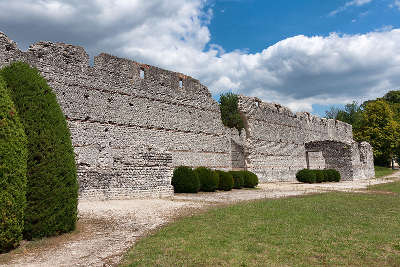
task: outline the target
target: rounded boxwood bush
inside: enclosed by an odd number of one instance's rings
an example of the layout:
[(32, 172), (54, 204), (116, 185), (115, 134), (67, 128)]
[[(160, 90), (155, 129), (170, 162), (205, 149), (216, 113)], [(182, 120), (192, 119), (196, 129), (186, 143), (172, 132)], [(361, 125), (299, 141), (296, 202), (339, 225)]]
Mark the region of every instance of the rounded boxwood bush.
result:
[(296, 174), (296, 178), (299, 182), (306, 183), (315, 183), (316, 181), (316, 175), (314, 171), (307, 169), (301, 169), (303, 170), (299, 170)]
[(337, 170), (333, 169), (328, 169), (324, 172), (326, 173), (327, 181), (334, 182), (339, 182), (341, 180), (341, 176), (339, 172)]
[(200, 182), (200, 190), (206, 192), (214, 192), (217, 188), (218, 186), (218, 182), (219, 178), (217, 174), (210, 169), (208, 168), (203, 167), (199, 167), (194, 170), (196, 172)]
[(235, 189), (239, 189), (243, 188), (244, 184), (244, 182), (243, 173), (240, 171), (230, 171), (229, 173), (233, 176), (234, 182), (233, 188)]
[(325, 173), (323, 170), (310, 170), (313, 171), (315, 173), (316, 179), (316, 183), (321, 183), (326, 182)]
[(253, 188), (257, 186), (259, 182), (257, 175), (249, 171), (242, 171), (244, 180), (244, 187), (247, 188)]
[(175, 194), (176, 193), (197, 193), (200, 189), (200, 182), (197, 173), (190, 168), (185, 166), (182, 166), (175, 168), (172, 179), (171, 184), (173, 185)]
[(38, 238), (55, 235), (71, 231), (75, 229), (77, 218), (78, 186), (74, 154), (69, 131), (65, 118), (54, 94), (46, 81), (37, 70), (24, 63), (18, 62), (1, 69), (0, 74), (5, 80), (10, 94), (24, 127), (28, 142), (27, 177), (27, 206), (25, 211), (24, 234), (25, 239)]
[(0, 253), (6, 252), (17, 247), (22, 237), (24, 222), (24, 210), (26, 206), (26, 177), (27, 155), (27, 141), (23, 126), (19, 118), (13, 103), (6, 89), (5, 82), (0, 78)]
[(232, 176), (233, 175), (228, 172), (217, 170), (216, 172), (218, 173), (219, 177), (219, 183), (218, 188), (219, 190), (230, 191), (233, 187), (234, 181)]

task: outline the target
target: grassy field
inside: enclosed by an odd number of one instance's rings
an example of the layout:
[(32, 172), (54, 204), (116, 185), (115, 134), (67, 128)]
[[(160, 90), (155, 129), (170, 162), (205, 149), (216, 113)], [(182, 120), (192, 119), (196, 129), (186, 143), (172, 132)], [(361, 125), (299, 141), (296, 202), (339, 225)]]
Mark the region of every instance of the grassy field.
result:
[(184, 218), (162, 229), (153, 235), (143, 239), (136, 244), (125, 258), (123, 266), (290, 266), (333, 266), (337, 265), (354, 266), (400, 266), (400, 182), (387, 185), (374, 186), (373, 190), (393, 191), (398, 193), (384, 194), (377, 192), (367, 194), (345, 193), (331, 193), (282, 199), (258, 201), (214, 209), (202, 214)]
[(380, 191), (391, 192), (400, 194), (400, 182), (393, 182), (395, 183), (379, 184), (381, 185), (370, 186), (369, 189), (375, 191)]
[(390, 168), (378, 166), (375, 166), (375, 177), (377, 178), (381, 178), (381, 177), (389, 175), (393, 173), (398, 170), (393, 170)]

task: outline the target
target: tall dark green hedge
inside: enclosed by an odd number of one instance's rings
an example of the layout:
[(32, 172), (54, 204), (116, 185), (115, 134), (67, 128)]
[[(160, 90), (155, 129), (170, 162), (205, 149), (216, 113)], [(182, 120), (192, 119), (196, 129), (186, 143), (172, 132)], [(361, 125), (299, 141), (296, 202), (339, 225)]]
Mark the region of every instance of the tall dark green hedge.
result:
[(71, 231), (75, 228), (77, 217), (77, 209), (78, 187), (74, 154), (69, 131), (65, 118), (59, 106), (55, 95), (37, 70), (24, 63), (18, 62), (4, 68), (0, 72), (6, 82), (11, 96), (23, 124), (28, 141), (27, 180), (27, 206), (25, 213), (24, 238), (29, 239), (55, 235)]
[(24, 211), (26, 204), (26, 178), (27, 142), (23, 126), (14, 107), (14, 105), (6, 89), (5, 82), (0, 78), (0, 253), (6, 252), (16, 247), (22, 238), (24, 222)]

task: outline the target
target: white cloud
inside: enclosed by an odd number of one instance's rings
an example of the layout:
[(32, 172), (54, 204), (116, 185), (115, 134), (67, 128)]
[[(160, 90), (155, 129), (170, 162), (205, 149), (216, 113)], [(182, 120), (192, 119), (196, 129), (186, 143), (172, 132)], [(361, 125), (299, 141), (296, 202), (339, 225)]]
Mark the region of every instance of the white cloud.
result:
[(329, 16), (333, 16), (339, 13), (344, 11), (348, 8), (352, 6), (362, 6), (368, 4), (374, 0), (352, 0), (347, 2), (342, 6), (334, 10), (329, 13)]
[(391, 4), (388, 6), (391, 8), (395, 8), (395, 7), (399, 9), (400, 11), (400, 0), (396, 0)]
[[(110, 1), (102, 0), (79, 1), (15, 0), (7, 4), (0, 0), (0, 30), (25, 45), (35, 40), (48, 40), (68, 42), (85, 46), (91, 55), (101, 52), (105, 52), (188, 74), (198, 79), (209, 87), (214, 94), (229, 90), (248, 95), (257, 96), (265, 100), (284, 104), (295, 110), (312, 110), (312, 103), (325, 105), (351, 102), (381, 96), (388, 90), (400, 87), (400, 30), (388, 28), (362, 35), (340, 35), (333, 33), (328, 36), (295, 36), (281, 41), (257, 53), (241, 51), (226, 52), (220, 45), (210, 44), (210, 32), (208, 28), (212, 14), (205, 6), (204, 0), (147, 1), (131, 0), (117, 0), (111, 6)], [(63, 14), (57, 16), (51, 14)]]

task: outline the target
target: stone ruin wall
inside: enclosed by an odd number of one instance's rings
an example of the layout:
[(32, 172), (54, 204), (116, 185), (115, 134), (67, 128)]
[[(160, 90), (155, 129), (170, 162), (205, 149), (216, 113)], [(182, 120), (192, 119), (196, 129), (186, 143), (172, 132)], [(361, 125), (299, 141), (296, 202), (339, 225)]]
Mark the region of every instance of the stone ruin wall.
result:
[[(147, 181), (137, 182), (133, 187), (125, 188), (125, 178), (132, 177), (131, 164), (127, 161), (120, 161), (119, 157), (122, 153), (125, 158), (134, 158), (138, 155), (134, 149), (126, 149), (141, 144), (148, 144), (163, 152), (159, 158), (162, 162), (170, 154), (172, 158), (169, 168), (181, 165), (194, 167), (201, 166), (227, 170), (231, 169), (231, 148), (230, 135), (239, 136), (223, 125), (220, 118), (219, 106), (212, 98), (207, 88), (194, 79), (185, 75), (105, 54), (95, 57), (93, 67), (89, 65), (89, 56), (82, 47), (60, 43), (42, 42), (33, 45), (25, 52), (20, 51), (15, 43), (9, 40), (4, 34), (0, 34), (0, 67), (15, 61), (24, 61), (37, 68), (48, 82), (55, 92), (60, 105), (67, 119), (71, 134), (77, 162), (80, 186), (80, 195), (98, 198), (99, 194), (112, 198), (117, 194), (135, 196), (137, 190), (146, 194), (172, 194), (172, 188), (170, 184), (171, 175), (157, 178), (150, 175), (146, 176)], [(140, 77), (142, 71), (145, 77)]]
[(246, 141), (242, 144), (245, 157), (246, 168), (256, 173), (264, 182), (271, 181), (294, 181), (296, 172), (301, 169), (306, 168), (316, 169), (333, 168), (338, 169), (344, 180), (366, 179), (374, 176), (372, 147), (366, 142), (359, 144), (353, 140), (351, 125), (339, 121), (317, 117), (306, 112), (292, 113), (289, 109), (278, 104), (265, 103), (258, 99), (253, 97), (239, 96), (239, 109), (245, 120)]
[[(60, 43), (40, 42), (33, 45), (25, 52), (19, 50), (16, 44), (0, 32), (0, 67), (15, 61), (24, 61), (37, 68), (52, 87), (67, 119), (76, 156), (80, 186), (80, 196), (87, 198), (129, 198), (137, 196), (149, 196), (172, 195), (172, 188), (170, 184), (172, 170), (175, 166), (184, 165), (192, 167), (203, 166), (215, 169), (248, 169), (258, 174), (261, 181), (291, 181), (295, 179), (295, 173), (300, 169), (307, 167), (305, 144), (314, 141), (333, 140), (352, 144), (351, 126), (344, 123), (321, 119), (306, 113), (293, 114), (286, 108), (279, 105), (264, 103), (255, 98), (240, 97), (239, 107), (246, 121), (246, 130), (240, 134), (234, 129), (228, 129), (222, 124), (218, 105), (206, 87), (196, 80), (185, 75), (102, 53), (95, 57), (93, 66), (89, 66), (89, 56), (82, 47)], [(322, 151), (309, 151), (310, 167), (325, 168), (326, 161)], [(371, 165), (372, 152), (367, 143), (359, 150), (365, 152), (364, 161)]]

